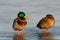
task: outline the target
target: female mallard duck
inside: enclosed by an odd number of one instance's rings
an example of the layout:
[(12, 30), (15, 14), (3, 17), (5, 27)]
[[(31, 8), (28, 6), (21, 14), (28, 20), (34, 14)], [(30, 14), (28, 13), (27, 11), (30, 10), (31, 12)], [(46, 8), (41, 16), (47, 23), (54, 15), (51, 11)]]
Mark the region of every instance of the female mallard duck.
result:
[(24, 29), (27, 24), (26, 17), (24, 12), (19, 12), (16, 19), (14, 20), (13, 25), (13, 29), (19, 33), (19, 31), (25, 30)]
[(44, 29), (45, 32), (48, 33), (48, 29), (54, 26), (55, 22), (55, 20), (53, 16), (54, 15), (48, 14), (47, 13), (46, 17), (42, 18), (37, 25), (38, 28), (43, 29)]

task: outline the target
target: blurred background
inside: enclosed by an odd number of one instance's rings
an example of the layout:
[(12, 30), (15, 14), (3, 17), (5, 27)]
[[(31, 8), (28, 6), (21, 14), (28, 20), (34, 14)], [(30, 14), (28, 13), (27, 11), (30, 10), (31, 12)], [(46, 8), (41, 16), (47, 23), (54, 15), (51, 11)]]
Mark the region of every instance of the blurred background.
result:
[[(16, 31), (13, 30), (12, 25), (15, 18), (17, 18), (17, 14), (18, 14), (18, 12), (22, 11), (25, 12), (28, 17), (27, 20), (28, 21), (27, 27), (26, 27), (28, 29), (28, 28), (33, 28), (33, 27), (36, 27), (36, 26), (38, 22), (41, 18), (45, 17), (47, 14), (51, 14), (54, 15), (56, 22), (54, 26), (54, 28), (52, 28), (51, 32), (56, 33), (58, 32), (60, 34), (59, 30), (60, 31), (60, 27), (59, 26), (60, 26), (60, 21), (59, 22), (60, 18), (59, 17), (60, 17), (60, 0), (0, 0), (0, 33), (6, 33), (6, 32), (9, 32), (9, 33), (12, 32), (12, 33)], [(54, 29), (55, 28), (55, 29)]]

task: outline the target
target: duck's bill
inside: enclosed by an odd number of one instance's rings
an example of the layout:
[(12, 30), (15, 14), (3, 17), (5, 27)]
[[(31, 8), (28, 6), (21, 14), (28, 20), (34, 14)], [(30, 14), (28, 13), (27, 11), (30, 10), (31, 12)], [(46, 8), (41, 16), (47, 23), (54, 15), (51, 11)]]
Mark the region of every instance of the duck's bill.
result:
[(24, 16), (25, 20), (27, 17), (28, 16)]

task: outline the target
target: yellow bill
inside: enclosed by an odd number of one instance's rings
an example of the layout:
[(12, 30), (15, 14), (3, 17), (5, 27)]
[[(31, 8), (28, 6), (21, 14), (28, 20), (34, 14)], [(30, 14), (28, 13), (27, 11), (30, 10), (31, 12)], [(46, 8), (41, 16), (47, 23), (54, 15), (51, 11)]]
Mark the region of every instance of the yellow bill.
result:
[(28, 16), (24, 16), (25, 20), (27, 17)]

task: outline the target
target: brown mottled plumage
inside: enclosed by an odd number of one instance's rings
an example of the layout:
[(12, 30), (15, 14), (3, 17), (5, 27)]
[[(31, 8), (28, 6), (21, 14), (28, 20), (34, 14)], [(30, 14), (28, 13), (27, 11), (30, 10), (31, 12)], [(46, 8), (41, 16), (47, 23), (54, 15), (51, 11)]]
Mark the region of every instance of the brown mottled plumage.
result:
[(43, 29), (48, 29), (54, 26), (55, 22), (55, 20), (53, 16), (54, 15), (49, 14), (47, 15), (45, 16), (47, 17), (42, 18), (37, 25), (38, 28)]
[(24, 19), (16, 18), (13, 23), (13, 29), (16, 31), (20, 31), (24, 29), (27, 23), (26, 19)]

